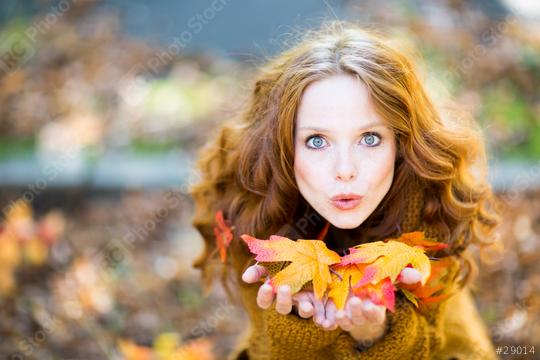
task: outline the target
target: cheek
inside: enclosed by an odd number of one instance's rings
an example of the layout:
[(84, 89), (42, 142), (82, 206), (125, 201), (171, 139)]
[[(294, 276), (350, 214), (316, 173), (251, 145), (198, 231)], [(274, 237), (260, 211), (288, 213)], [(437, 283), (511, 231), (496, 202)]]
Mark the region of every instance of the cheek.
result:
[(305, 192), (311, 189), (320, 188), (323, 184), (321, 183), (323, 170), (324, 166), (320, 158), (313, 159), (313, 154), (304, 150), (296, 151), (294, 163), (294, 172), (297, 184), (301, 192)]
[(381, 167), (382, 167), (381, 171), (383, 178), (382, 180), (386, 182), (387, 183), (391, 183), (393, 179), (395, 162), (395, 152), (390, 152), (392, 153), (387, 154), (386, 158), (384, 162), (381, 162)]
[(294, 165), (294, 171), (297, 182), (302, 183), (306, 182), (306, 180), (310, 178), (310, 175), (312, 170), (310, 167), (310, 163), (302, 151), (297, 151), (295, 156)]
[(386, 186), (387, 183), (392, 181), (393, 177), (394, 169), (394, 153), (390, 151), (372, 159), (371, 165), (368, 170), (370, 175), (369, 176), (372, 187), (382, 186)]

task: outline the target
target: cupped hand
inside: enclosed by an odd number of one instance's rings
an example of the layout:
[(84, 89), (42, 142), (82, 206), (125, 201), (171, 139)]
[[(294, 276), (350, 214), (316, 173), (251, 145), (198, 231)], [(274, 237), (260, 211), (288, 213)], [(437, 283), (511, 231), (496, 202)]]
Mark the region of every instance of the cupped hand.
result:
[[(304, 318), (313, 317), (314, 322), (326, 330), (335, 330), (338, 326), (349, 332), (356, 338), (374, 337), (384, 330), (386, 315), (386, 307), (374, 304), (370, 299), (362, 299), (353, 295), (348, 298), (343, 310), (337, 310), (334, 302), (330, 299), (324, 301), (316, 298), (312, 291), (302, 291), (292, 295), (289, 285), (281, 285), (275, 294), (267, 280), (258, 290), (257, 301), (258, 306), (264, 309), (270, 308), (276, 299), (275, 308), (278, 313), (285, 315), (291, 312), (294, 305), (299, 315)], [(266, 268), (260, 265), (252, 265), (245, 270), (241, 279), (247, 283), (255, 283), (268, 274)], [(397, 280), (405, 284), (415, 284), (421, 280), (421, 275), (416, 269), (408, 267), (402, 270)]]

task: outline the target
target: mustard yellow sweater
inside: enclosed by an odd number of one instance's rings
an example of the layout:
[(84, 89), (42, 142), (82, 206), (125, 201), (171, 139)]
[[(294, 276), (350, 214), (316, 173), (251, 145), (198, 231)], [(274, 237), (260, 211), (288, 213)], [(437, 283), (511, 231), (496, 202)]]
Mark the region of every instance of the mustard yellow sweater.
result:
[[(282, 315), (276, 312), (273, 307), (267, 310), (260, 309), (256, 303), (257, 290), (262, 283), (248, 284), (240, 282), (239, 295), (250, 318), (251, 326), (241, 339), (236, 348), (227, 359), (234, 360), (247, 359), (256, 360), (285, 359), (289, 360), (304, 359), (344, 360), (349, 359), (482, 359), (497, 359), (486, 329), (477, 311), (469, 289), (465, 288), (445, 301), (431, 305), (428, 312), (424, 314), (420, 313), (411, 302), (400, 296), (396, 297), (396, 309), (394, 313), (387, 312), (388, 326), (384, 336), (369, 346), (358, 344), (347, 332), (340, 329), (328, 331), (316, 326), (312, 319), (304, 319), (294, 314)], [(400, 224), (403, 232), (418, 230), (425, 232), (427, 237), (434, 238), (437, 234), (422, 222), (419, 216), (423, 200), (423, 191), (412, 192), (404, 221)], [(244, 268), (239, 268), (238, 273), (243, 272)]]

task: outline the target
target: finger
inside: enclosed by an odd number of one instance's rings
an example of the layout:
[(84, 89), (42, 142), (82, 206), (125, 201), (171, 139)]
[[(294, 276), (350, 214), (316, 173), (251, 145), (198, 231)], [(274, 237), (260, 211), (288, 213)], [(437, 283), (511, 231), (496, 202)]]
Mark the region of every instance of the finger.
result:
[(405, 284), (414, 284), (420, 281), (421, 281), (422, 276), (420, 272), (414, 268), (406, 267), (400, 273), (397, 280)]
[(259, 288), (257, 296), (257, 304), (260, 308), (264, 309), (268, 309), (272, 305), (274, 298), (273, 290), (271, 285), (267, 283), (265, 283)]
[(343, 308), (342, 310), (338, 310), (335, 315), (336, 323), (340, 328), (346, 331), (348, 331), (352, 330), (353, 326), (353, 325), (345, 310)]
[(325, 319), (325, 311), (323, 302), (319, 299), (317, 299), (314, 295), (313, 298), (313, 303), (315, 310), (314, 316), (313, 319), (315, 323), (319, 326), (323, 326), (322, 325)]
[(349, 303), (351, 314), (351, 320), (354, 326), (355, 325), (360, 325), (365, 324), (366, 320), (363, 313), (362, 301), (357, 297), (356, 296), (350, 298)]
[(304, 318), (309, 318), (313, 316), (314, 308), (312, 304), (311, 298), (310, 298), (308, 293), (306, 292), (299, 292), (301, 293), (294, 294), (293, 297), (293, 304), (296, 304), (296, 306), (298, 310), (299, 315)]
[(326, 304), (325, 309), (325, 314), (326, 318), (323, 323), (323, 326), (325, 330), (333, 330), (337, 328), (337, 325), (335, 317), (336, 312), (336, 308), (335, 304), (332, 300), (328, 300)]
[(301, 301), (299, 304), (298, 309), (299, 315), (304, 318), (309, 318), (313, 316), (314, 312), (314, 308), (310, 301)]
[(285, 315), (290, 313), (292, 309), (292, 301), (291, 290), (289, 285), (281, 285), (278, 289), (277, 293), (276, 302), (276, 311), (281, 314)]
[(242, 280), (247, 283), (254, 283), (258, 281), (262, 277), (268, 274), (268, 272), (266, 268), (260, 265), (252, 265), (246, 269), (242, 275)]
[(371, 300), (367, 299), (368, 300), (364, 300), (362, 304), (365, 318), (370, 322), (376, 324), (381, 324), (384, 322), (386, 314), (386, 310), (384, 306), (374, 304)]

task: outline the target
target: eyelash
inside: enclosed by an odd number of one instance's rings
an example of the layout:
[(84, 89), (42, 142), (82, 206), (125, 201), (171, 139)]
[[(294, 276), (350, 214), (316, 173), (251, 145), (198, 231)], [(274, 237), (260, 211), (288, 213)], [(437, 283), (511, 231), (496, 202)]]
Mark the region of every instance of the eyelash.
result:
[[(325, 138), (320, 134), (316, 134), (308, 137), (305, 142), (307, 148), (312, 150), (316, 150), (316, 151), (324, 149), (324, 147), (312, 147), (307, 145), (310, 140), (317, 137)], [(367, 132), (363, 135), (362, 139), (369, 135), (375, 136), (379, 138), (379, 142), (375, 145), (369, 146), (371, 145), (366, 145), (369, 147), (375, 147), (379, 146), (382, 140), (382, 138), (380, 134), (376, 132)]]

